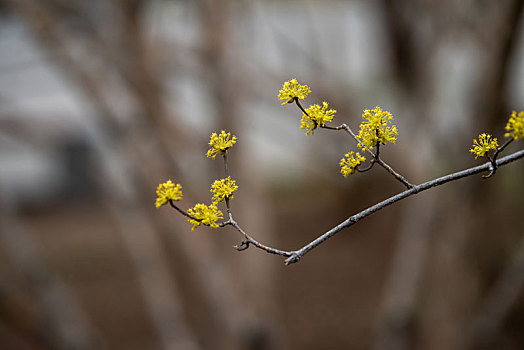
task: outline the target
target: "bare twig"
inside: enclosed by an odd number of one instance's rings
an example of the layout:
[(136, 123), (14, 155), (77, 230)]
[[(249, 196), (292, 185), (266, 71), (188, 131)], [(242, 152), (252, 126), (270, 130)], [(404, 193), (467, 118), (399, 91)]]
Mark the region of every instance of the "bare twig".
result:
[(524, 236), (517, 247), (514, 255), (493, 286), (482, 303), (478, 311), (469, 324), (463, 335), (461, 349), (470, 349), (489, 344), (493, 341), (500, 331), (506, 318), (517, 300), (521, 292), (524, 285)]
[[(285, 257), (291, 256), (292, 253), (269, 247), (259, 242), (252, 237), (243, 230), (234, 219), (231, 210), (229, 197), (224, 198), (229, 220), (219, 225), (222, 227), (229, 225), (233, 226), (236, 230), (240, 232), (244, 238), (239, 245), (233, 247), (239, 251), (246, 250), (249, 246), (251, 244), (260, 249), (264, 250), (269, 253), (278, 255), (287, 256)], [(227, 153), (223, 154), (224, 162), (224, 169), (226, 176), (229, 176), (228, 166), (227, 159)]]
[(173, 200), (169, 200), (169, 203), (171, 206), (173, 208), (183, 215), (193, 220), (200, 221), (200, 220), (189, 214), (181, 209), (175, 204), (174, 204)]
[(371, 170), (376, 163), (379, 158), (380, 147), (380, 143), (379, 143), (376, 145), (377, 149), (376, 153), (373, 156), (368, 167), (361, 169), (357, 167), (356, 170), (359, 172), (365, 172)]
[[(371, 150), (367, 149), (367, 152), (372, 156), (375, 161), (385, 169), (399, 181), (405, 185), (409, 189), (415, 187), (408, 180), (398, 173), (390, 166), (380, 158), (375, 156)], [(355, 141), (359, 143), (360, 141), (356, 135), (347, 124), (343, 123), (337, 127), (324, 126), (323, 128), (333, 130), (343, 130), (347, 132)]]
[(229, 177), (229, 172), (227, 160), (227, 153), (228, 152), (224, 153), (223, 157), (224, 161), (224, 166), (225, 176), (228, 177)]
[(309, 116), (309, 115), (302, 106), (299, 101), (299, 99), (295, 97), (294, 100), (294, 101), (299, 108), (305, 115)]
[(281, 250), (267, 246), (259, 242), (252, 237), (248, 234), (238, 225), (236, 221), (231, 220), (227, 223), (232, 226), (243, 235), (244, 239), (240, 245), (235, 246), (236, 250), (243, 250), (247, 248), (241, 249), (242, 246), (251, 244), (260, 249), (272, 254), (279, 255), (287, 257), (291, 257), (293, 254), (293, 252)]

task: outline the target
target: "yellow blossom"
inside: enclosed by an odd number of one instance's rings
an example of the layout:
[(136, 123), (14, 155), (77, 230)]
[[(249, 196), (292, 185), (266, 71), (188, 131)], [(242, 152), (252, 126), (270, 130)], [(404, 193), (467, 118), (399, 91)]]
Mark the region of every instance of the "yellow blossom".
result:
[(474, 139), (473, 142), (473, 148), (469, 151), (475, 155), (475, 159), (479, 157), (483, 157), (488, 152), (491, 150), (496, 150), (498, 146), (497, 138), (492, 138), (490, 134), (483, 133), (479, 135), (478, 141)]
[(228, 176), (227, 178), (219, 180), (214, 181), (210, 190), (213, 194), (212, 200), (214, 205), (216, 205), (227, 198), (233, 198), (233, 194), (238, 188), (234, 180), (230, 180), (232, 179)]
[(216, 221), (223, 218), (222, 212), (214, 205), (207, 206), (200, 203), (191, 208), (188, 210), (188, 214), (192, 216), (194, 219), (191, 218), (187, 220), (193, 225), (192, 230), (193, 232), (199, 225), (204, 225), (209, 226), (215, 228), (219, 227)]
[(319, 105), (315, 104), (306, 109), (306, 113), (302, 115), (301, 125), (300, 129), (307, 129), (306, 135), (313, 134), (315, 129), (319, 126), (324, 127), (326, 122), (332, 122), (336, 110), (331, 109), (327, 110), (328, 106), (328, 102), (323, 102), (322, 109)]
[(519, 139), (524, 137), (524, 111), (520, 111), (517, 115), (517, 111), (513, 111), (505, 128), (506, 132), (505, 137), (511, 137), (515, 140)]
[(292, 103), (296, 99), (300, 99), (302, 100), (311, 92), (309, 87), (306, 85), (300, 85), (296, 79), (291, 79), (283, 84), (283, 86), (278, 95), (279, 99), (285, 101), (281, 104), (284, 106), (288, 103)]
[(348, 177), (349, 175), (354, 173), (356, 169), (362, 162), (366, 160), (366, 158), (360, 155), (357, 151), (356, 155), (355, 152), (350, 152), (346, 154), (345, 153), (345, 157), (341, 159), (340, 163), (339, 163), (341, 167), (341, 173), (344, 177)]
[(397, 133), (397, 129), (395, 125), (389, 126), (388, 125), (391, 121), (393, 117), (389, 112), (380, 110), (382, 109), (378, 105), (375, 109), (371, 110), (366, 109), (361, 117), (365, 120), (360, 125), (360, 130), (357, 136), (361, 141), (357, 146), (363, 150), (372, 149), (377, 145), (382, 144), (384, 145), (388, 142), (395, 143)]
[(215, 159), (217, 154), (222, 155), (226, 153), (228, 149), (232, 147), (236, 142), (236, 136), (231, 137), (231, 133), (226, 133), (223, 129), (220, 134), (213, 133), (210, 138), (209, 144), (210, 148), (207, 153), (207, 157)]
[(180, 201), (182, 198), (181, 184), (175, 184), (169, 179), (166, 183), (159, 184), (156, 192), (157, 196), (156, 203), (156, 207), (158, 208), (165, 204), (170, 200), (176, 201)]

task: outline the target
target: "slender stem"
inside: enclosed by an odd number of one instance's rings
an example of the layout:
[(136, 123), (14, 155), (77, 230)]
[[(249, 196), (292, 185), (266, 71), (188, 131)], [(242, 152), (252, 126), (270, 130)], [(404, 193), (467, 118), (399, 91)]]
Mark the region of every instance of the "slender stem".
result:
[[(393, 170), (394, 169), (378, 157), (378, 151), (376, 157), (371, 150), (367, 149), (367, 151), (376, 161), (380, 165), (385, 169), (399, 181), (405, 185), (409, 189), (415, 187), (408, 180), (398, 173)], [(347, 124), (344, 123), (337, 127), (333, 127), (324, 125), (324, 126), (320, 125), (321, 129), (322, 128), (333, 130), (343, 130), (349, 133), (356, 142), (359, 143), (361, 142), (356, 135), (350, 128)], [(309, 116), (308, 114), (302, 106), (296, 97), (294, 100), (296, 104), (300, 109), (303, 113)], [(317, 126), (315, 122), (315, 128)], [(373, 166), (371, 164), (370, 168)]]
[(288, 257), (292, 256), (295, 252), (281, 250), (267, 246), (257, 241), (243, 230), (237, 223), (235, 220), (231, 219), (226, 223), (232, 226), (241, 233), (244, 238), (240, 245), (234, 246), (237, 250), (241, 251), (247, 249), (250, 243), (251, 244), (260, 249), (272, 254)]
[(296, 104), (299, 108), (305, 115), (309, 116), (309, 115), (302, 106), (299, 101), (298, 98), (295, 98), (294, 100)]
[[(390, 166), (385, 162), (377, 156), (376, 158), (375, 155), (370, 149), (365, 150), (375, 159), (375, 161), (385, 169), (399, 181), (405, 185), (409, 189), (415, 187), (408, 180), (398, 173)], [(337, 127), (323, 126), (323, 128), (331, 130), (343, 130), (350, 134), (355, 141), (359, 143), (361, 142), (356, 135), (347, 124), (343, 123)]]
[[(306, 111), (302, 106), (300, 103), (298, 98), (295, 98), (294, 100), (296, 104), (299, 108), (306, 116), (310, 117), (308, 113)], [(317, 120), (311, 119), (314, 125), (313, 130), (315, 130), (316, 129), (318, 125), (316, 121)]]
[(398, 180), (404, 184), (408, 189), (415, 187), (415, 185), (411, 184), (408, 180), (398, 173), (397, 172), (393, 170), (393, 168), (383, 161), (383, 160), (379, 158), (375, 161), (385, 169)]
[(226, 178), (227, 177), (229, 176), (229, 172), (227, 158), (227, 152), (223, 154), (224, 164), (224, 168)]
[(365, 172), (371, 169), (373, 169), (372, 168), (379, 158), (380, 147), (380, 143), (377, 143), (376, 147), (377, 149), (376, 153), (374, 154), (372, 160), (371, 158), (370, 164), (367, 168), (363, 169), (356, 169), (360, 172)]
[(230, 202), (229, 197), (225, 197), (225, 202), (226, 208), (228, 215), (229, 220), (233, 220), (230, 206)]
[(373, 158), (374, 160), (378, 160), (379, 159), (380, 151), (380, 144), (381, 146), (380, 142), (377, 142), (376, 147), (377, 148), (376, 153), (375, 153)]
[[(376, 162), (380, 165), (385, 169), (399, 181), (405, 185), (409, 189), (415, 187), (408, 180), (398, 173), (394, 171), (392, 167), (379, 158), (379, 154), (378, 145), (377, 146), (377, 152), (375, 155), (371, 150), (367, 149), (367, 152), (372, 156), (374, 160), (369, 167), (362, 171), (370, 170), (375, 162)], [(354, 138), (357, 143), (361, 142), (356, 135), (350, 128), (347, 124), (344, 123), (337, 127), (333, 127), (324, 125), (325, 126), (320, 125), (321, 129), (322, 128), (333, 130), (344, 130), (350, 134)], [(294, 100), (296, 104), (305, 115), (309, 116), (308, 114), (302, 106), (296, 97)], [(315, 127), (317, 125), (315, 122)]]
[[(202, 222), (202, 219), (199, 219), (187, 213), (182, 210), (176, 205), (174, 203), (172, 200), (169, 200), (169, 203), (171, 206), (173, 208), (183, 215), (192, 220)], [(225, 225), (229, 224), (229, 221), (224, 222), (219, 224), (218, 223), (219, 227), (227, 226)], [(209, 226), (211, 225), (204, 223), (201, 225)], [(231, 217), (231, 216), (228, 209), (229, 216)]]
[(173, 208), (183, 215), (193, 220), (194, 220), (201, 221), (199, 220), (193, 216), (182, 210), (177, 206), (174, 204), (173, 200), (169, 200), (169, 203), (171, 206)]
[(513, 138), (511, 138), (505, 142), (501, 147), (497, 148), (497, 149), (493, 155), (493, 157), (488, 157), (492, 165), (491, 170), (489, 174), (483, 176), (483, 178), (488, 178), (494, 175), (497, 169), (497, 165), (496, 161), (498, 154), (504, 150), (513, 140)]
[(495, 161), (499, 153), (503, 151), (503, 150), (515, 139), (511, 138), (505, 142), (502, 146), (498, 148), (494, 154), (493, 159), (494, 157)]
[(370, 163), (366, 168), (362, 169), (358, 168), (358, 165), (355, 169), (359, 172), (362, 173), (368, 171), (372, 169), (374, 164), (376, 163), (374, 159), (372, 159)]
[[(229, 197), (226, 197), (225, 200), (226, 209), (228, 214), (229, 220), (229, 221), (233, 221), (230, 205)], [(224, 170), (226, 178), (229, 177), (229, 172), (227, 158), (227, 152), (223, 154), (224, 164)]]

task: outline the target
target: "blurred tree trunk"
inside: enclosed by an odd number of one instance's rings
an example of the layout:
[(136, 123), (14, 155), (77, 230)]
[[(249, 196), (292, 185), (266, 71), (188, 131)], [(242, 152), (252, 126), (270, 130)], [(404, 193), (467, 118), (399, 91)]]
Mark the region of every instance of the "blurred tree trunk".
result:
[[(42, 346), (48, 349), (78, 350), (101, 349), (105, 348), (103, 340), (86, 317), (82, 308), (77, 302), (72, 292), (47, 265), (40, 255), (39, 249), (31, 234), (19, 219), (14, 194), (5, 189), (1, 189), (2, 197), (0, 208), (0, 236), (1, 244), (12, 265), (20, 275), (23, 285), (28, 289), (23, 292), (29, 294), (32, 305), (28, 306), (15, 296), (11, 296), (6, 288), (0, 288), (0, 295), (2, 302), (0, 318), (10, 326), (24, 333), (24, 338), (33, 340), (38, 348)], [(31, 306), (35, 311), (31, 313)]]
[[(168, 327), (179, 322), (184, 318), (179, 313), (183, 310), (194, 311), (176, 304), (184, 303), (175, 287), (175, 280), (168, 281), (172, 272), (163, 259), (161, 241), (167, 242), (181, 246), (187, 251), (176, 260), (185, 261), (187, 272), (198, 280), (194, 294), (206, 299), (202, 304), (209, 307), (203, 311), (207, 323), (197, 332), (206, 338), (198, 341), (213, 349), (232, 349), (237, 347), (242, 338), (243, 308), (239, 306), (240, 299), (233, 296), (233, 285), (224, 268), (216, 270), (215, 262), (209, 259), (208, 237), (176, 235), (171, 230), (167, 231), (168, 223), (154, 222), (169, 220), (167, 216), (151, 217), (151, 212), (138, 203), (150, 198), (154, 187), (160, 180), (175, 175), (183, 181), (173, 150), (188, 137), (175, 126), (165, 106), (162, 87), (165, 77), (155, 70), (156, 64), (150, 60), (154, 52), (141, 25), (145, 19), (145, 3), (140, 1), (115, 1), (108, 4), (114, 12), (112, 25), (116, 26), (116, 50), (111, 47), (113, 36), (104, 37), (97, 32), (99, 23), (94, 22), (83, 12), (80, 3), (67, 3), (68, 10), (81, 18), (86, 28), (75, 38), (96, 49), (88, 53), (95, 57), (79, 57), (71, 54), (71, 38), (67, 36), (67, 13), (55, 2), (14, 1), (10, 3), (34, 30), (44, 45), (54, 51), (62, 66), (84, 91), (100, 119), (101, 130), (105, 137), (98, 146), (101, 158), (106, 159), (101, 165), (103, 175), (116, 171), (121, 177), (120, 190), (116, 178), (103, 192), (109, 202), (107, 208), (114, 214), (124, 240), (137, 269), (143, 291), (159, 336), (166, 348), (176, 347), (175, 330)], [(130, 91), (136, 110), (130, 121), (123, 125), (121, 117), (106, 94), (111, 87), (109, 80), (116, 72), (123, 78), (120, 83), (125, 83), (124, 91)], [(194, 344), (193, 338), (184, 327), (176, 327), (180, 338)], [(130, 227), (126, 224), (129, 214), (134, 221), (143, 218), (139, 224)], [(94, 58), (105, 63), (94, 70), (90, 61)], [(169, 249), (170, 254), (181, 254), (181, 249)], [(153, 263), (157, 273), (152, 274), (152, 269), (143, 267)], [(139, 234), (135, 230), (141, 227), (151, 227)], [(110, 194), (112, 185), (117, 195)], [(166, 240), (164, 234), (170, 235)]]
[[(417, 130), (416, 134), (423, 137), (415, 144), (428, 144), (427, 135), (435, 135), (432, 144), (438, 144), (435, 132), (429, 130), (433, 111), (438, 109), (438, 79), (434, 75), (437, 71), (434, 59), (451, 34), (472, 41), (488, 54), (486, 61), (480, 61), (478, 80), (469, 95), (477, 96), (474, 107), (468, 115), (462, 117), (473, 121), (476, 130), (501, 130), (507, 113), (504, 88), (507, 84), (508, 69), (516, 39), (517, 27), (521, 20), (523, 0), (511, 0), (500, 2), (472, 4), (463, 6), (449, 1), (434, 3), (416, 0), (400, 2), (382, 0), (391, 41), (393, 64), (397, 78), (405, 88), (407, 100), (412, 102), (417, 120), (412, 130)], [(481, 276), (475, 273), (465, 256), (469, 241), (476, 239), (469, 234), (475, 229), (470, 225), (452, 219), (455, 214), (437, 205), (430, 205), (433, 218), (442, 217), (451, 219), (433, 226), (406, 230), (401, 231), (389, 282), (384, 293), (383, 311), (375, 343), (375, 349), (408, 349), (416, 347), (427, 349), (453, 349), (460, 339), (460, 331), (468, 324), (467, 316), (475, 306)], [(444, 203), (452, 200), (454, 208), (462, 208), (464, 217), (471, 213), (472, 203), (478, 201), (475, 194), (480, 192), (470, 185), (456, 190), (463, 195), (454, 195), (441, 191), (437, 202)], [(431, 159), (438, 159), (439, 155), (434, 151), (418, 149), (410, 158), (420, 165)], [(426, 21), (425, 35), (420, 35), (420, 20)], [(460, 161), (453, 161), (450, 157), (449, 166), (460, 166)], [(486, 207), (479, 210), (488, 212), (490, 203), (484, 202)], [(408, 212), (423, 210), (414, 208), (406, 208)], [(469, 17), (463, 17), (462, 13), (475, 14)], [(424, 177), (433, 176), (426, 171)], [(409, 232), (417, 232), (416, 238)], [(425, 250), (430, 252), (427, 260)], [(424, 37), (424, 43), (417, 39)]]
[[(240, 110), (243, 101), (248, 100), (247, 83), (253, 79), (240, 74), (237, 68), (243, 62), (238, 62), (235, 53), (242, 49), (238, 46), (238, 39), (230, 24), (234, 22), (231, 17), (240, 15), (233, 1), (203, 0), (198, 2), (205, 35), (203, 52), (206, 71), (215, 108), (216, 123), (214, 131), (225, 130), (234, 134), (249, 135), (250, 125), (244, 122)], [(238, 330), (241, 335), (240, 349), (268, 349), (272, 337), (264, 319), (272, 315), (271, 303), (274, 299), (273, 281), (271, 263), (257, 252), (250, 251), (242, 253), (227, 255), (221, 253), (212, 264), (218, 266), (223, 265), (224, 272), (229, 274), (229, 281), (234, 281), (236, 287), (231, 290), (229, 298), (241, 301), (242, 311), (236, 310), (241, 317), (236, 321)], [(231, 202), (233, 213), (243, 227), (256, 229), (257, 237), (264, 241), (269, 238), (271, 230), (271, 212), (267, 202), (262, 195), (259, 176), (250, 171), (251, 161), (245, 151), (245, 147), (240, 146), (228, 154), (229, 167), (231, 175), (240, 185), (241, 195), (235, 195), (235, 199)], [(218, 179), (224, 177), (222, 161), (213, 168), (219, 169), (213, 172)], [(214, 241), (218, 248), (223, 237), (217, 236)], [(228, 256), (231, 257), (224, 266), (223, 260)], [(247, 139), (241, 140), (242, 144), (247, 145)]]

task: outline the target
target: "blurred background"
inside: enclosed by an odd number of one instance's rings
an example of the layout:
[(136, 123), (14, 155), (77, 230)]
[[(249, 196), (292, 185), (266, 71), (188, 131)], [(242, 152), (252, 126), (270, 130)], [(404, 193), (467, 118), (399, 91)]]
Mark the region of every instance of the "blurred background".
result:
[[(231, 204), (239, 224), (261, 242), (286, 250), (297, 249), (355, 213), (405, 189), (380, 167), (345, 179), (339, 174), (339, 160), (357, 145), (345, 134), (322, 129), (309, 136), (299, 129), (301, 113), (293, 104), (283, 107), (276, 96), (284, 81), (295, 78), (313, 90), (303, 105), (328, 101), (337, 112), (333, 126), (345, 122), (357, 130), (363, 110), (378, 105), (392, 113), (399, 132), (397, 144), (382, 148), (383, 158), (414, 184), (479, 164), (468, 151), (480, 131), (502, 139), (510, 111), (524, 109), (524, 32), (522, 0), (284, 1), (225, 0), (0, 0), (0, 349), (399, 349), (524, 349), (524, 161), (508, 164), (487, 181), (476, 175), (414, 196), (384, 210), (342, 232), (291, 266), (284, 266), (283, 259), (252, 248), (239, 253), (231, 247), (242, 239), (231, 227), (215, 230), (201, 227), (192, 233), (186, 219), (168, 207), (154, 208), (156, 186), (169, 178), (183, 186), (182, 209), (210, 200), (209, 183), (223, 176), (222, 161), (205, 158), (210, 133), (225, 129), (239, 138), (230, 155), (230, 171), (240, 188)], [(523, 148), (522, 142), (513, 142), (505, 154)]]

